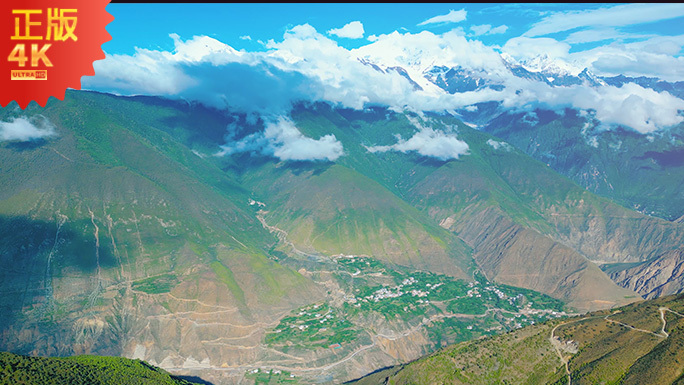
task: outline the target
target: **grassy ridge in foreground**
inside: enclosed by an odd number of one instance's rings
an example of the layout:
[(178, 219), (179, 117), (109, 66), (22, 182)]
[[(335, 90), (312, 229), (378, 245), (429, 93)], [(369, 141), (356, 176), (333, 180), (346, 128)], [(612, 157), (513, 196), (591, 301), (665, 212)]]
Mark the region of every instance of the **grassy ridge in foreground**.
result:
[(189, 385), (196, 384), (173, 376), (163, 370), (150, 365), (143, 361), (116, 357), (90, 356), (58, 357), (30, 357), (4, 352), (0, 354), (0, 384), (44, 385), (73, 384), (106, 385)]
[(572, 384), (666, 384), (681, 383), (684, 379), (684, 351), (682, 341), (684, 337), (684, 295), (680, 294), (636, 303), (613, 310), (605, 310), (563, 320), (555, 320), (526, 327), (498, 336), (456, 344), (410, 363), (377, 372), (353, 382), (357, 384), (528, 384), (567, 384), (568, 374), (560, 356), (566, 361)]

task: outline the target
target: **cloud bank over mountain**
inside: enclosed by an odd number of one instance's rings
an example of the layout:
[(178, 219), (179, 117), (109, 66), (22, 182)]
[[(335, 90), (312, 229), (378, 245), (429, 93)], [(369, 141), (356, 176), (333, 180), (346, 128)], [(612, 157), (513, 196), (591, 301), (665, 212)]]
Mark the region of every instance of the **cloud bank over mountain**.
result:
[(12, 118), (7, 121), (0, 121), (0, 142), (5, 141), (15, 141), (24, 142), (47, 138), (56, 135), (55, 127), (47, 118), (40, 116), (37, 118), (32, 118), (20, 117)]
[(442, 160), (458, 159), (462, 155), (467, 155), (469, 147), (467, 143), (458, 139), (456, 134), (452, 128), (451, 132), (446, 132), (432, 128), (428, 119), (427, 124), (423, 124), (416, 119), (409, 119), (418, 130), (410, 139), (404, 139), (399, 135), (395, 135), (397, 142), (391, 145), (380, 145), (365, 147), (368, 151), (373, 153), (380, 152), (395, 151), (404, 153), (411, 152), (415, 152), (423, 156), (432, 157)]
[[(172, 51), (137, 48), (132, 55), (112, 54), (94, 64), (97, 76), (83, 78), (83, 87), (122, 94), (153, 94), (198, 101), (217, 108), (229, 108), (268, 117), (271, 122), (287, 115), (294, 102), (321, 101), (359, 110), (374, 105), (387, 106), (395, 111), (409, 110), (453, 113), (460, 109), (472, 110), (477, 103), (496, 102), (507, 108), (530, 112), (536, 108), (561, 109), (570, 107), (592, 114), (605, 130), (621, 124), (641, 133), (651, 133), (683, 122), (684, 99), (630, 82), (619, 87), (606, 84), (595, 76), (634, 75), (651, 75), (667, 80), (684, 80), (684, 59), (679, 55), (684, 45), (684, 36), (644, 36), (640, 39), (620, 29), (631, 23), (646, 23), (684, 13), (682, 7), (671, 5), (646, 6), (631, 4), (583, 11), (553, 13), (543, 18), (520, 36), (510, 38), (501, 46), (486, 44), (474, 37), (507, 33), (509, 26), (483, 24), (470, 26), (470, 36), (460, 27), (440, 34), (425, 30), (417, 33), (401, 32), (369, 36), (367, 43), (351, 50), (344, 47), (334, 39), (359, 39), (365, 35), (362, 21), (354, 21), (328, 31), (326, 36), (307, 23), (286, 29), (281, 39), (262, 42), (262, 50), (238, 50), (210, 36), (196, 36), (186, 40), (175, 34), (170, 35), (175, 46)], [(435, 81), (439, 74), (445, 75), (450, 69), (463, 72), (464, 79), (474, 86), (448, 93), (446, 86)], [(427, 28), (466, 21), (467, 11), (453, 11), (430, 18), (418, 24)], [(400, 141), (390, 147), (394, 150), (407, 149), (420, 140), (430, 141), (434, 135), (423, 129), (418, 137)], [(630, 38), (582, 51), (573, 48), (574, 43), (617, 38)], [(564, 41), (546, 36), (560, 31), (570, 33)], [(603, 19), (621, 14), (626, 19), (609, 21)], [(575, 77), (575, 82), (559, 83), (562, 77)], [(330, 147), (330, 157), (340, 156)], [(278, 153), (287, 158), (287, 150)]]
[(436, 158), (442, 160), (458, 159), (462, 155), (467, 154), (468, 146), (465, 142), (460, 140), (454, 135), (449, 135), (433, 130), (435, 129), (427, 128), (416, 133), (410, 139), (404, 139), (400, 136), (397, 136), (397, 143), (391, 145), (367, 147), (368, 151), (373, 153), (380, 152), (395, 151), (405, 153), (412, 151), (424, 156)]
[(326, 135), (318, 139), (309, 138), (303, 135), (291, 120), (285, 117), (279, 117), (272, 121), (267, 121), (263, 132), (255, 133), (238, 140), (233, 140), (221, 147), (221, 151), (215, 155), (220, 156), (229, 154), (246, 152), (272, 156), (284, 161), (334, 161), (344, 154), (342, 143), (338, 141), (334, 135)]

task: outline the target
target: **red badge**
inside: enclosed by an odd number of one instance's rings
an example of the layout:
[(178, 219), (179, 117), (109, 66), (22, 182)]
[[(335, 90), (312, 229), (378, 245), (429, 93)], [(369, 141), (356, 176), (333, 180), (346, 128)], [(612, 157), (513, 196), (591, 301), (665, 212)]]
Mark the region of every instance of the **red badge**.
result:
[(63, 101), (66, 88), (81, 89), (81, 76), (94, 75), (93, 62), (105, 58), (101, 45), (112, 39), (104, 27), (114, 19), (105, 9), (110, 0), (31, 0), (13, 1), (1, 0), (0, 5), (0, 106), (5, 106), (14, 100), (22, 109), (26, 108), (30, 101), (35, 100), (40, 106), (44, 106), (51, 95)]

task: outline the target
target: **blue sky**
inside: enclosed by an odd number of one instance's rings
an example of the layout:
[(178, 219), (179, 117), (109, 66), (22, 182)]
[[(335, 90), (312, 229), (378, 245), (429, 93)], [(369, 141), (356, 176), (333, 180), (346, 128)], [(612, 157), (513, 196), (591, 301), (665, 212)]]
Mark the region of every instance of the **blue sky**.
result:
[[(455, 28), (462, 29), (465, 35), (489, 45), (502, 46), (510, 38), (521, 36), (542, 20), (555, 14), (558, 19), (572, 16), (572, 12), (584, 12), (601, 9), (616, 9), (620, 4), (444, 4), (241, 4), (228, 3), (182, 4), (125, 4), (113, 3), (106, 8), (116, 18), (107, 28), (114, 39), (102, 46), (107, 53), (133, 54), (135, 47), (154, 49), (173, 49), (173, 41), (167, 37), (173, 32), (185, 40), (197, 35), (210, 36), (240, 50), (264, 50), (258, 41), (279, 40), (286, 30), (296, 25), (309, 24), (321, 32), (341, 27), (352, 21), (360, 21), (365, 29), (362, 39), (334, 38), (344, 48), (355, 48), (368, 43), (367, 36), (385, 34), (395, 31), (415, 33), (425, 30), (440, 34)], [(607, 11), (605, 19), (615, 21), (599, 28), (604, 32), (611, 29), (621, 34), (619, 38), (587, 43), (572, 43), (572, 51), (590, 49), (613, 41), (628, 42), (639, 40), (639, 36), (660, 35), (671, 36), (684, 34), (684, 11), (674, 12), (667, 8), (651, 18), (643, 16), (644, 12), (635, 8), (612, 17)], [(417, 25), (436, 16), (448, 14), (450, 10), (465, 11), (465, 21)], [(579, 26), (573, 29), (541, 35), (563, 41), (573, 32), (587, 30), (591, 32), (593, 26)], [(492, 28), (507, 26), (504, 33), (476, 35), (473, 28), (489, 24)], [(248, 35), (252, 40), (245, 40)]]

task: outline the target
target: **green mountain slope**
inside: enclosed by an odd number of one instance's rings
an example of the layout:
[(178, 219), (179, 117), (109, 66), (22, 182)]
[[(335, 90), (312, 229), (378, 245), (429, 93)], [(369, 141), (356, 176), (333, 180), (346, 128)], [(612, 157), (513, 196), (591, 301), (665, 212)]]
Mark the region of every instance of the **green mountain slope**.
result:
[(269, 164), (258, 171), (254, 171), (245, 182), (266, 205), (264, 214), (267, 222), (287, 232), (287, 238), (303, 251), (311, 253), (319, 252), (325, 255), (352, 254), (370, 255), (387, 263), (448, 274), (462, 278), (469, 278), (472, 267), (469, 248), (458, 238), (438, 226), (428, 217), (409, 205), (378, 183), (359, 173), (341, 165), (328, 165), (317, 169), (313, 166), (298, 170), (293, 170), (283, 165), (277, 166)]
[(680, 383), (684, 377), (684, 351), (680, 348), (684, 334), (684, 296), (678, 295), (640, 302), (610, 311), (600, 311), (560, 321), (556, 320), (530, 326), (498, 336), (466, 342), (445, 348), (436, 353), (413, 362), (374, 373), (353, 383), (358, 384), (446, 384), (534, 384), (543, 383), (566, 384), (569, 376), (573, 384), (609, 383), (614, 384), (665, 384)]
[[(378, 182), (394, 194), (432, 218), (434, 222), (452, 231), (473, 248), (481, 268), (504, 283), (529, 287), (571, 301), (581, 309), (598, 309), (610, 303), (627, 303), (634, 294), (616, 287), (590, 260), (606, 262), (645, 261), (678, 247), (684, 236), (682, 226), (633, 212), (588, 192), (571, 181), (558, 175), (547, 166), (483, 133), (469, 128), (456, 119), (445, 117), (429, 117), (419, 121), (438, 130), (457, 130), (459, 138), (469, 144), (469, 152), (457, 160), (441, 161), (421, 156), (415, 153), (370, 153), (364, 146), (389, 145), (396, 141), (395, 134), (407, 139), (419, 130), (405, 116), (384, 112), (379, 109), (363, 112), (331, 109), (317, 104), (313, 112), (310, 108), (296, 110), (293, 115), (298, 127), (309, 136), (316, 137), (331, 133), (343, 143), (347, 155), (336, 161)], [(512, 233), (526, 248), (517, 252), (508, 248), (504, 238), (491, 237), (484, 243), (482, 238), (490, 230), (501, 233)], [(514, 278), (499, 276), (496, 271), (519, 267), (522, 274)], [(561, 250), (555, 261), (547, 258), (550, 250)], [(596, 292), (606, 293), (605, 297), (594, 303)], [(579, 272), (580, 276), (569, 278), (568, 271)], [(490, 142), (497, 143), (502, 147), (495, 149)]]
[(574, 110), (567, 110), (562, 114), (549, 111), (537, 110), (532, 121), (524, 118), (525, 114), (504, 114), (493, 120), (485, 127), (486, 131), (504, 139), (531, 156), (550, 165), (553, 169), (569, 177), (592, 192), (611, 198), (626, 207), (670, 220), (675, 220), (684, 214), (684, 181), (684, 127), (680, 125), (657, 134), (643, 135), (620, 128), (610, 131), (601, 130), (591, 119), (579, 116)]
[[(34, 142), (0, 142), (0, 307), (6, 316), (0, 321), (0, 347), (14, 352), (37, 355), (111, 354), (143, 359), (166, 370), (199, 373), (220, 384), (244, 377), (247, 369), (279, 368), (318, 382), (336, 382), (417, 357), (445, 344), (495, 334), (560, 315), (560, 311), (603, 309), (637, 300), (633, 286), (619, 287), (593, 262), (638, 263), (655, 260), (679, 248), (684, 237), (681, 225), (641, 215), (588, 192), (540, 162), (450, 117), (395, 113), (381, 108), (359, 111), (339, 109), (323, 104), (295, 106), (290, 118), (304, 135), (313, 139), (332, 134), (344, 145), (344, 155), (334, 162), (292, 162), (261, 154), (239, 153), (214, 157), (224, 144), (263, 131), (263, 124), (239, 113), (151, 97), (120, 97), (99, 93), (69, 91), (64, 102), (51, 101), (46, 108), (0, 109), (1, 122), (20, 116), (42, 116), (54, 124), (57, 135)], [(418, 132), (418, 122), (440, 133), (455, 134), (469, 145), (468, 153), (448, 162), (410, 152), (370, 152), (368, 146), (396, 144), (398, 134), (406, 140)], [(676, 279), (662, 293), (679, 288)]]
[[(566, 178), (561, 177), (547, 166), (491, 136), (466, 126), (456, 119), (445, 117), (420, 118), (391, 113), (380, 109), (361, 111), (337, 110), (320, 104), (294, 109), (292, 116), (298, 128), (306, 135), (314, 138), (332, 134), (344, 145), (345, 155), (336, 161), (336, 166), (304, 164), (293, 167), (274, 167), (268, 162), (242, 173), (241, 180), (268, 204), (272, 191), (287, 198), (287, 205), (275, 198), (277, 209), (268, 211), (268, 219), (278, 221), (299, 247), (311, 251), (313, 239), (321, 246), (330, 239), (341, 239), (337, 224), (346, 223), (352, 227), (340, 231), (350, 235), (355, 252), (368, 253), (368, 240), (359, 238), (358, 234), (372, 234), (381, 227), (377, 219), (367, 232), (358, 225), (367, 221), (360, 212), (351, 215), (338, 207), (338, 214), (327, 212), (329, 202), (353, 202), (363, 207), (370, 191), (379, 191), (377, 183), (385, 188), (387, 197), (398, 198), (418, 209), (444, 228), (450, 230), (473, 248), (481, 268), (495, 279), (508, 284), (523, 285), (568, 300), (580, 309), (592, 309), (629, 302), (635, 293), (617, 288), (592, 262), (639, 262), (653, 259), (678, 247), (684, 239), (683, 226), (636, 213), (590, 193)], [(396, 134), (408, 139), (417, 132), (416, 119), (423, 124), (446, 132), (455, 131), (469, 146), (469, 152), (457, 160), (441, 161), (411, 153), (370, 153), (366, 146), (393, 144)], [(507, 232), (523, 247), (516, 251), (508, 248)], [(491, 231), (500, 235), (483, 242), (482, 237)], [(332, 188), (326, 187), (331, 179), (345, 181)], [(276, 183), (254, 184), (254, 180), (280, 180)], [(350, 169), (369, 179), (352, 178)], [(505, 276), (496, 271), (520, 269)], [(325, 246), (330, 252), (337, 253), (342, 249)], [(604, 298), (594, 298), (597, 291), (605, 294)], [(387, 244), (380, 240), (370, 244)], [(229, 165), (236, 159), (223, 161)], [(388, 213), (384, 208), (375, 212)], [(577, 274), (570, 278), (568, 271)]]
[[(620, 128), (608, 131), (592, 128), (594, 123), (569, 109), (563, 114), (538, 110), (534, 122), (525, 122), (523, 114), (503, 115), (493, 120), (485, 130), (502, 138), (593, 192), (613, 199), (617, 202), (640, 212), (674, 221), (675, 223), (664, 222), (651, 217), (622, 212), (604, 204), (594, 205), (599, 211), (583, 209), (563, 226), (578, 229), (604, 227), (606, 232), (597, 232), (591, 237), (578, 236), (578, 232), (562, 235), (558, 239), (603, 264), (602, 268), (621, 286), (632, 289), (647, 298), (681, 292), (681, 273), (677, 267), (676, 250), (680, 249), (681, 239), (682, 193), (681, 183), (684, 179), (684, 168), (682, 148), (682, 126), (673, 127), (658, 134), (643, 135)], [(564, 216), (556, 214), (554, 221), (560, 221)], [(610, 234), (623, 234), (616, 237)]]
[(133, 360), (115, 357), (79, 356), (61, 358), (33, 357), (22, 356), (4, 352), (0, 354), (0, 384), (50, 385), (77, 384), (108, 385), (190, 385), (195, 384), (179, 377), (175, 377), (164, 371), (139, 360)]
[[(12, 142), (0, 145), (0, 221), (3, 250), (0, 272), (3, 294), (0, 305), (7, 316), (2, 319), (2, 346), (16, 352), (39, 354), (73, 354), (95, 352), (144, 356), (156, 363), (170, 358), (182, 362), (191, 356), (201, 360), (208, 356), (204, 341), (214, 340), (222, 325), (202, 327), (201, 323), (222, 322), (259, 330), (259, 322), (278, 319), (282, 313), (322, 296), (319, 288), (298, 273), (273, 261), (268, 251), (277, 240), (259, 223), (248, 203), (249, 193), (213, 164), (193, 154), (181, 140), (160, 128), (168, 129), (177, 114), (186, 114), (184, 131), (191, 132), (190, 122), (200, 118), (204, 110), (184, 112), (171, 108), (108, 95), (70, 92), (65, 102), (52, 101), (46, 108), (32, 107), (23, 112), (7, 108), (2, 110), (3, 121), (12, 116), (41, 114), (55, 124), (57, 136), (27, 148)], [(242, 360), (232, 347), (211, 346), (215, 359), (230, 363)], [(226, 336), (243, 331), (227, 331)]]

